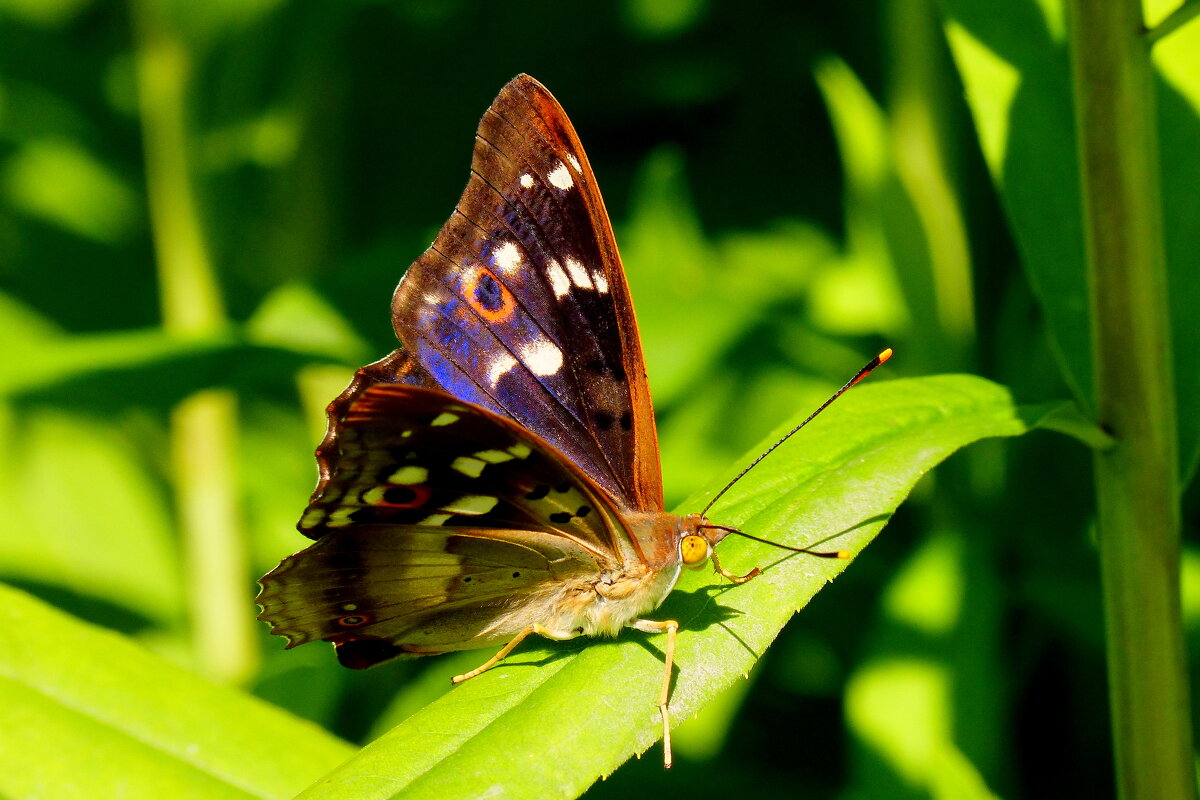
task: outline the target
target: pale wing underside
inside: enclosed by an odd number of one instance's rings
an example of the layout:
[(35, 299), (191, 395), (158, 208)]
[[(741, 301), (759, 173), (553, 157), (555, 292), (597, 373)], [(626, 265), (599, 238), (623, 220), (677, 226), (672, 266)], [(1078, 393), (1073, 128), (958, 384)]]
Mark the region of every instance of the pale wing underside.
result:
[(259, 602), (275, 633), (288, 638), (290, 647), (316, 640), (334, 641), (344, 662), (348, 653), (392, 656), (404, 653), (424, 654), (480, 647), (506, 641), (531, 622), (547, 622), (553, 600), (596, 577), (596, 563), (588, 552), (568, 539), (545, 532), (381, 526), (358, 526), (326, 535), (309, 548), (284, 560), (265, 580)]

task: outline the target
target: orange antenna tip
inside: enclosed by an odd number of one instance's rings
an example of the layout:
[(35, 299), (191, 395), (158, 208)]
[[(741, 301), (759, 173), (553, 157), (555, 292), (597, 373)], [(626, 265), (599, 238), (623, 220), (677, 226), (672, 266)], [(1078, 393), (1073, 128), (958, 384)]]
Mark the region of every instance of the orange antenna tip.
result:
[(878, 355), (876, 359), (879, 364), (882, 364), (889, 360), (893, 354), (893, 348), (887, 348)]

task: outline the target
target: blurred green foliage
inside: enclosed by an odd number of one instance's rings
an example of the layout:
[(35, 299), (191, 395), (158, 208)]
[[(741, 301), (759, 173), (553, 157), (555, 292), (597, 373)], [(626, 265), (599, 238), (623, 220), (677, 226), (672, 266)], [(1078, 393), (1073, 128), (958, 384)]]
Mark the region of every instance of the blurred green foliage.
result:
[[(323, 408), (358, 367), (395, 347), (387, 306), (396, 282), (448, 217), (466, 179), (474, 124), (497, 90), (518, 71), (546, 83), (573, 118), (604, 191), (634, 295), (656, 406), (669, 508), (732, 469), (781, 422), (814, 406), (885, 344), (898, 354), (872, 381), (947, 372), (982, 374), (1029, 405), (1092, 401), (1077, 182), (1062, 18), (1055, 2), (1015, 2), (1002, 13), (975, 1), (813, 4), (630, 0), (610, 4), (441, 2), (0, 0), (0, 329), (3, 333), (0, 580), (69, 613), (29, 610), (21, 637), (63, 639), (87, 672), (95, 624), (123, 633), (163, 657), (163, 678), (177, 694), (213, 691), (213, 719), (252, 720), (275, 748), (247, 745), (246, 759), (270, 760), (272, 748), (298, 764), (292, 785), (270, 772), (229, 780), (251, 796), (287, 796), (353, 752), (320, 730), (299, 748), (273, 710), (236, 690), (195, 689), (169, 662), (205, 672), (361, 745), (447, 692), (449, 676), (480, 661), (478, 653), (390, 664), (365, 673), (344, 672), (320, 646), (288, 652), (253, 620), (254, 580), (305, 542), (293, 528), (315, 480), (311, 451), (323, 428)], [(587, 792), (595, 798), (644, 795), (870, 797), (1104, 797), (1113, 795), (1089, 452), (1076, 439), (1046, 432), (972, 445), (922, 481), (876, 543), (790, 623), (753, 670), (677, 731), (678, 767), (664, 774), (655, 753), (625, 766)], [(1161, 44), (1161, 113), (1183, 476), (1194, 475), (1200, 434), (1200, 358), (1191, 318), (1200, 302), (1197, 33), (1186, 28)], [(223, 589), (238, 602), (225, 644), (195, 635), (208, 604), (194, 567), (198, 543), (180, 530), (180, 484), (191, 454), (173, 451), (179, 403), (214, 387), (237, 399), (229, 471), (242, 556), (229, 556)], [(192, 207), (167, 211), (197, 226), (196, 256), (211, 267), (220, 299), (206, 327), (181, 336), (163, 309), (164, 223), (146, 154), (162, 144), (146, 104), (148, 83), (171, 76), (150, 57), (165, 39), (179, 59), (181, 146)], [(1200, 491), (1185, 495), (1184, 617), (1189, 645), (1200, 637)], [(84, 772), (103, 753), (49, 759), (45, 797), (98, 797)], [(582, 692), (573, 711), (585, 743), (593, 710)], [(28, 746), (8, 723), (0, 751)], [(18, 797), (34, 789), (0, 779), (0, 793)], [(137, 770), (153, 756), (112, 750)], [(78, 703), (98, 719), (121, 713)]]

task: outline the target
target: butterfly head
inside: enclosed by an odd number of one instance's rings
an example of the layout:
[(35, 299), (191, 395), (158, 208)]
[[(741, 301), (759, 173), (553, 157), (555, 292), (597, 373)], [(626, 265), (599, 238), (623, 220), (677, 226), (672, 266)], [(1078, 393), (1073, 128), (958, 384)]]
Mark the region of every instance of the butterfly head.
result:
[(716, 546), (730, 533), (745, 535), (738, 529), (726, 526), (711, 524), (703, 514), (690, 514), (683, 518), (682, 533), (679, 544), (680, 558), (683, 565), (691, 569), (700, 569), (710, 562), (717, 573), (737, 583), (743, 583), (760, 574), (760, 570), (756, 567), (745, 575), (736, 575), (723, 568), (715, 552)]
[(824, 558), (848, 559), (852, 555), (846, 551), (823, 551), (786, 545), (749, 534), (737, 528), (714, 524), (701, 514), (691, 514), (683, 518), (682, 533), (679, 543), (680, 558), (683, 565), (691, 569), (698, 569), (710, 562), (717, 573), (737, 583), (743, 583), (761, 574), (761, 570), (756, 567), (744, 575), (737, 575), (726, 570), (721, 564), (714, 548), (730, 533), (788, 551)]
[(705, 517), (699, 514), (690, 514), (684, 518), (682, 528), (684, 532), (679, 545), (681, 559), (684, 566), (693, 569), (699, 569), (709, 561), (717, 544), (727, 535), (728, 531), (710, 525)]

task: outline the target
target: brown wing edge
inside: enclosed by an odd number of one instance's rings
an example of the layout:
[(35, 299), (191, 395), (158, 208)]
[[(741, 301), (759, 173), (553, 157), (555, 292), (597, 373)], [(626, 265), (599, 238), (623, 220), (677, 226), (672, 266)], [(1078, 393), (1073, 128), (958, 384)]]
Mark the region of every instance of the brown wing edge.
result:
[[(310, 496), (310, 503), (322, 495), (329, 481), (334, 468), (337, 454), (336, 438), (342, 422), (357, 398), (373, 386), (380, 384), (401, 383), (428, 388), (438, 388), (436, 383), (424, 368), (403, 349), (397, 349), (384, 358), (358, 369), (348, 387), (326, 407), (327, 420), (325, 435), (315, 451), (319, 473), (318, 483)], [(298, 525), (298, 529), (307, 536), (310, 535)]]
[(630, 292), (606, 208), (588, 158), (575, 130), (562, 106), (542, 84), (527, 74), (519, 74), (502, 89), (494, 107), (508, 94), (518, 95), (530, 105), (550, 134), (568, 145), (567, 151), (577, 153), (584, 178), (580, 185), (586, 194), (586, 206), (601, 249), (610, 292), (613, 299), (622, 343), (622, 361), (629, 383), (634, 417), (633, 424), (634, 446), (634, 482), (631, 499), (639, 512), (663, 512), (663, 490), (656, 426), (644, 359)]

